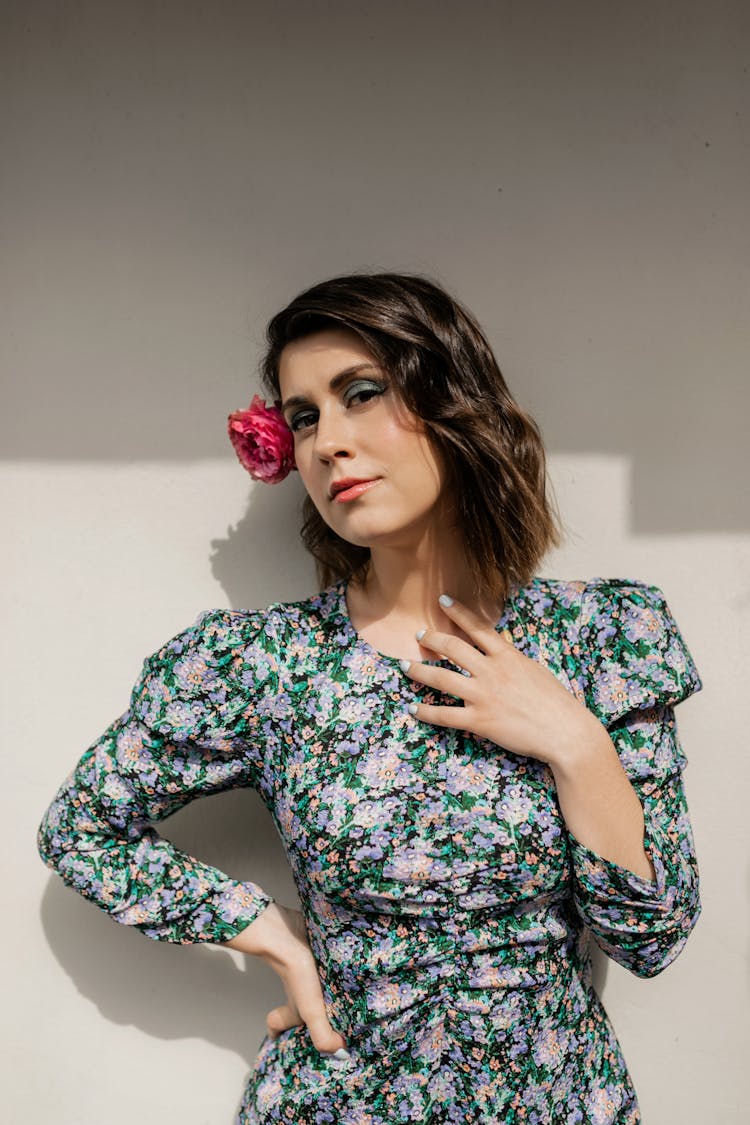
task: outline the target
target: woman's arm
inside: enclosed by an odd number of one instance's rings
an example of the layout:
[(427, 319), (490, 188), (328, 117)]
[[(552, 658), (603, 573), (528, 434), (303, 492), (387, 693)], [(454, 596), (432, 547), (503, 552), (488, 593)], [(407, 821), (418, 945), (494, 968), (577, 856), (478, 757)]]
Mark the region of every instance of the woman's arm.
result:
[(264, 613), (215, 610), (201, 613), (196, 622), (147, 658), (132, 692), (128, 709), (86, 750), (60, 788), (42, 818), (36, 839), (41, 857), (67, 884), (108, 913), (115, 921), (138, 929), (151, 939), (178, 943), (223, 942), (242, 932), (274, 899), (255, 883), (239, 881), (178, 849), (151, 827), (197, 797), (239, 787), (262, 785), (264, 749), (270, 730), (277, 667)]
[(673, 705), (703, 687), (698, 672), (660, 589), (639, 582), (614, 579), (593, 579), (584, 590), (580, 634), (582, 655), (587, 671), (587, 704), (592, 713), (591, 734), (576, 745), (564, 747), (551, 767), (557, 783), (559, 804), (569, 831), (575, 906), (602, 950), (635, 974), (646, 978), (661, 972), (679, 955), (700, 914), (699, 871), (683, 782), (686, 759), (679, 740)]
[(628, 869), (645, 880), (656, 883), (656, 874), (650, 857), (644, 848), (644, 815), (642, 803), (623, 767), (614, 744), (603, 724), (595, 719), (590, 734), (577, 739), (575, 743), (566, 748), (560, 742), (549, 764), (554, 776), (559, 804), (570, 835), (603, 858)]

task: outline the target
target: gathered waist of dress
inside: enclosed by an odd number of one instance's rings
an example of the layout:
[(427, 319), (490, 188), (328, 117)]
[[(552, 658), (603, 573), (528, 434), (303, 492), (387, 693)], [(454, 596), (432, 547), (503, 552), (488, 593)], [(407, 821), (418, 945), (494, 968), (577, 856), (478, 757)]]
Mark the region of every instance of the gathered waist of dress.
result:
[(568, 960), (578, 940), (578, 932), (572, 924), (569, 903), (552, 893), (517, 905), (513, 910), (487, 909), (434, 914), (359, 913), (339, 904), (316, 902), (309, 918), (311, 945), (326, 974), (366, 989), (383, 977), (395, 982), (417, 971), (426, 980), (452, 979), (469, 987), (508, 988), (528, 987), (554, 975), (556, 963)]
[(437, 927), (422, 917), (360, 919), (362, 930), (348, 928), (340, 943), (334, 933), (315, 941), (330, 1023), (363, 1050), (376, 1053), (410, 1033), (421, 1034), (443, 1015), (452, 1025), (464, 1015), (489, 1029), (514, 1024), (522, 1010), (533, 1024), (539, 1004), (557, 1008), (563, 997), (581, 981), (576, 932), (568, 926), (558, 905), (548, 904), (536, 910), (503, 915), (479, 912), (442, 919)]

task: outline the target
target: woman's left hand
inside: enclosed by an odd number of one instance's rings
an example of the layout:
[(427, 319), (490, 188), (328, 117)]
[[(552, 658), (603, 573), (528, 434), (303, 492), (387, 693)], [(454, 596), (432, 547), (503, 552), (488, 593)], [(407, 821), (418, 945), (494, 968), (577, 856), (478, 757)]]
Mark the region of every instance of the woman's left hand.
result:
[(471, 644), (459, 637), (432, 629), (426, 630), (420, 639), (421, 646), (446, 658), (471, 675), (414, 661), (404, 672), (410, 678), (463, 700), (464, 707), (418, 703), (413, 713), (421, 720), (474, 733), (518, 754), (537, 758), (551, 765), (556, 757), (593, 734), (605, 734), (606, 730), (596, 717), (544, 666), (519, 652), (507, 636), (497, 632), (493, 624), (455, 599), (451, 606), (442, 606), (445, 612), (471, 640)]

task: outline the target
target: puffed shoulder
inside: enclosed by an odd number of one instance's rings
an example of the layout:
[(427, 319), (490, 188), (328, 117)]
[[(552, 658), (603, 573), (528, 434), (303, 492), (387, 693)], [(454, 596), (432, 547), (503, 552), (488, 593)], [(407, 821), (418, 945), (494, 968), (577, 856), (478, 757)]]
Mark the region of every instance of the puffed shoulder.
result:
[(579, 637), (584, 668), (584, 689), (588, 707), (608, 726), (633, 710), (678, 703), (704, 687), (696, 665), (660, 588), (635, 579), (595, 577), (587, 582), (582, 593)]
[(205, 745), (218, 749), (229, 748), (231, 736), (242, 732), (248, 706), (253, 703), (252, 692), (242, 689), (243, 682), (257, 689), (277, 671), (276, 646), (277, 620), (272, 609), (257, 610), (209, 609), (200, 612), (193, 623), (170, 638), (144, 660), (141, 673), (131, 693), (130, 714), (175, 743), (198, 739)]

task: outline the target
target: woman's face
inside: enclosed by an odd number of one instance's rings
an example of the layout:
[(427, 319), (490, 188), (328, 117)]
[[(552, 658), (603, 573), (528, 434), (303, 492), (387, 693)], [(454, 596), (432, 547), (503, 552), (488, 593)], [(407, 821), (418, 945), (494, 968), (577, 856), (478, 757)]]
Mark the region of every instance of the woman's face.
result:
[[(415, 542), (442, 514), (443, 466), (419, 418), (410, 413), (391, 387), (390, 380), (356, 333), (344, 327), (323, 330), (285, 345), (281, 353), (279, 370), (282, 410), (294, 437), (295, 459), (302, 481), (322, 519), (346, 541), (361, 546), (371, 547), (379, 542), (395, 546)], [(377, 481), (357, 494), (340, 493), (343, 499), (331, 497), (332, 485), (346, 477)]]

